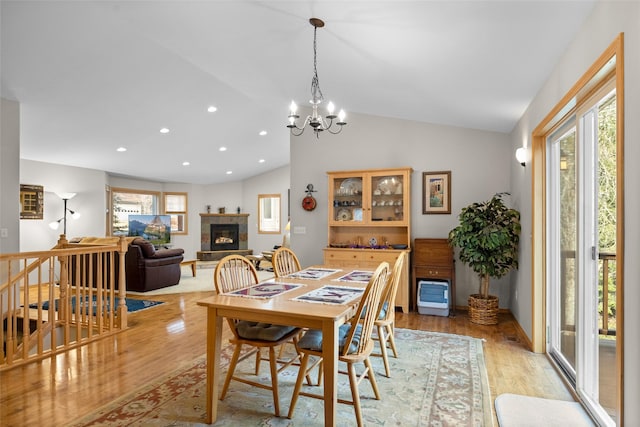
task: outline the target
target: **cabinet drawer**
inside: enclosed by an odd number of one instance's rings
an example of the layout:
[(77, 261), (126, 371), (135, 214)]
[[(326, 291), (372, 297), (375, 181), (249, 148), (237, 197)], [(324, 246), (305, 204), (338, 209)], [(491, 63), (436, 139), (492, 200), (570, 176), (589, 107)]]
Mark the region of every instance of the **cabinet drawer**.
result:
[(338, 251), (324, 250), (324, 260), (325, 264), (330, 264), (333, 262), (356, 262), (361, 260), (359, 253), (352, 251)]
[(384, 261), (388, 262), (392, 268), (398, 256), (396, 253), (387, 252), (383, 250), (379, 252), (370, 252), (362, 254), (365, 261), (376, 263), (376, 265)]
[(346, 265), (363, 268), (365, 267), (376, 268), (381, 262), (385, 261), (389, 263), (391, 268), (392, 268), (400, 252), (383, 250), (375, 251), (365, 251), (356, 249), (354, 250), (324, 250), (324, 263), (328, 265)]
[(415, 267), (414, 273), (416, 278), (446, 278), (450, 279), (453, 273), (451, 268), (446, 268), (435, 266), (426, 266), (422, 267)]

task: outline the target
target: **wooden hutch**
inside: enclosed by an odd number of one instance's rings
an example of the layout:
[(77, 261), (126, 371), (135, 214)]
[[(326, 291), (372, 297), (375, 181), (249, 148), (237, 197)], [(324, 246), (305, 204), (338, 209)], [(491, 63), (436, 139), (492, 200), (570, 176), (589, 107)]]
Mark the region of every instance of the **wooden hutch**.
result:
[[(387, 261), (391, 268), (402, 251), (410, 252), (411, 194), (410, 189), (412, 168), (403, 168), (342, 171), (328, 173), (328, 247), (324, 249), (324, 264), (338, 267), (351, 267), (376, 268), (380, 262)], [(395, 304), (401, 307), (404, 313), (410, 310), (409, 261), (403, 270)]]

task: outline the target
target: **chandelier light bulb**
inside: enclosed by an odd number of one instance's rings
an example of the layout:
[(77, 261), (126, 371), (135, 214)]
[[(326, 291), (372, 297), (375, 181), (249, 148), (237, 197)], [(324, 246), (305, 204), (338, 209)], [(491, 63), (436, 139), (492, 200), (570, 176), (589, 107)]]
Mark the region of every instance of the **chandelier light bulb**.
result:
[(329, 114), (329, 115), (333, 115), (335, 108), (334, 104), (330, 101), (327, 106), (327, 110)]
[(346, 114), (344, 110), (342, 109), (341, 109), (338, 115), (338, 123), (345, 123)]
[(291, 115), (295, 115), (297, 111), (297, 106), (294, 101), (292, 101), (290, 107), (290, 113)]

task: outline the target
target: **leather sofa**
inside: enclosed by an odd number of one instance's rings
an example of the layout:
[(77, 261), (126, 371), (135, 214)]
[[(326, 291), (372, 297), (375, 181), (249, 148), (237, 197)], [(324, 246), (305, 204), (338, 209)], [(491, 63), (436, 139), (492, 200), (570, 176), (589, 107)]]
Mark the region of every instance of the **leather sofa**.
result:
[[(181, 268), (180, 264), (183, 260), (184, 249), (166, 249), (156, 250), (151, 243), (142, 238), (127, 238), (128, 243), (128, 249), (125, 255), (125, 271), (127, 287), (127, 291), (145, 292), (178, 284), (181, 276)], [(81, 258), (73, 257), (70, 261), (71, 266), (70, 281), (73, 285), (76, 278), (76, 269), (79, 265), (81, 282), (95, 285), (97, 281), (97, 272), (95, 268), (97, 264), (96, 254), (91, 255), (82, 255)], [(86, 237), (71, 240), (69, 247), (73, 247), (89, 245), (112, 245), (118, 242), (119, 237), (108, 237), (100, 238)], [(110, 262), (108, 258), (104, 261), (105, 274), (102, 281), (107, 284), (110, 267)], [(118, 271), (119, 261), (116, 256), (115, 260), (114, 271)], [(115, 289), (118, 289), (118, 275), (115, 279)]]
[(151, 243), (141, 238), (136, 238), (130, 244), (125, 257), (125, 268), (127, 283), (127, 290), (140, 292), (144, 292), (178, 284), (181, 276), (181, 269), (180, 264), (183, 260), (183, 256), (184, 250), (177, 248), (156, 250)]

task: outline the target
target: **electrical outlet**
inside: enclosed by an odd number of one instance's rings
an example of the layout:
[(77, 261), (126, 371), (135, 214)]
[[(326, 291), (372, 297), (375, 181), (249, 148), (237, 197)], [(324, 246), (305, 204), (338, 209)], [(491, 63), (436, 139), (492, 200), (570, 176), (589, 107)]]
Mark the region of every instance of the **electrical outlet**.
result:
[(8, 238), (8, 230), (7, 228), (4, 228), (0, 229), (0, 238)]

